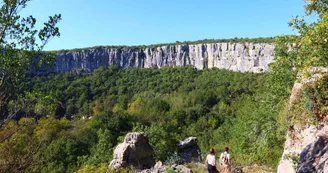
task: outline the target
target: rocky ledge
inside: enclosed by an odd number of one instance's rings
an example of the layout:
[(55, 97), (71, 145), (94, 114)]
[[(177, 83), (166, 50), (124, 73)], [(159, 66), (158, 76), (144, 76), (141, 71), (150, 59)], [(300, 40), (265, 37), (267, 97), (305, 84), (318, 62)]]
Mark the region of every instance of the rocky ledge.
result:
[[(313, 124), (302, 123), (291, 125), (288, 130), (285, 144), (284, 149), (283, 155), (280, 161), (277, 169), (277, 173), (300, 173), (317, 172), (324, 173), (328, 172), (328, 122), (324, 121), (319, 123)], [(316, 82), (323, 78), (324, 76), (328, 76), (328, 68), (318, 67), (311, 67), (309, 71), (311, 75), (309, 77), (305, 77), (299, 73), (298, 79), (294, 85), (292, 91), (289, 102), (288, 109), (290, 110), (301, 101), (302, 96), (304, 87), (308, 85), (312, 86)]]

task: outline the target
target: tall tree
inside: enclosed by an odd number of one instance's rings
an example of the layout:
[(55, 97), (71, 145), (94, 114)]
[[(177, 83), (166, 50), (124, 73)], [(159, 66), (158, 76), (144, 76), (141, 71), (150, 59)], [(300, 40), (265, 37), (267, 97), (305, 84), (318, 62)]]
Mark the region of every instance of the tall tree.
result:
[(311, 23), (307, 23), (304, 19), (297, 16), (288, 24), (298, 31), (299, 36), (297, 39), (296, 45), (298, 49), (298, 53), (295, 60), (297, 69), (304, 70), (311, 66), (328, 66), (328, 0), (307, 0), (307, 4), (305, 7), (305, 11), (306, 15), (318, 15), (318, 20)]
[[(33, 16), (21, 17), (19, 14), (27, 5), (30, 0), (2, 0), (0, 3), (0, 52), (1, 50), (0, 59), (0, 112), (3, 113), (4, 107), (7, 104), (8, 100), (15, 97), (23, 91), (24, 87), (21, 82), (33, 67), (37, 69), (46, 64), (50, 64), (54, 60), (52, 55), (43, 53), (43, 49), (48, 42), (54, 37), (60, 36), (59, 30), (57, 24), (61, 19), (61, 15), (57, 14), (49, 17), (49, 20), (44, 24), (43, 28), (39, 29), (36, 28), (36, 20)], [(4, 119), (10, 119), (15, 114), (8, 115), (8, 113)], [(3, 125), (4, 121), (0, 121), (0, 126)]]
[(286, 91), (292, 87), (297, 72), (307, 72), (310, 66), (328, 66), (328, 0), (305, 0), (307, 4), (305, 6), (305, 16), (316, 15), (317, 20), (313, 22), (308, 22), (302, 17), (296, 16), (289, 22), (289, 26), (298, 32), (298, 36), (281, 36), (276, 39), (275, 63), (272, 64), (271, 69), (273, 75), (270, 76), (275, 80), (271, 87), (281, 95), (287, 97)]

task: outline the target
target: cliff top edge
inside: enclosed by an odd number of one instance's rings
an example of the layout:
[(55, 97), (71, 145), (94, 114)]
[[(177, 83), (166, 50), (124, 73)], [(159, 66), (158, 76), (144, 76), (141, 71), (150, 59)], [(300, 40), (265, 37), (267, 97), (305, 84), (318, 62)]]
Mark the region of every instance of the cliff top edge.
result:
[(248, 38), (240, 38), (234, 37), (236, 38), (222, 39), (207, 39), (192, 41), (182, 41), (184, 42), (177, 41), (173, 43), (162, 43), (147, 45), (117, 45), (99, 46), (87, 47), (83, 48), (65, 49), (57, 50), (45, 51), (47, 52), (58, 53), (62, 52), (75, 51), (81, 51), (87, 49), (109, 48), (119, 48), (117, 49), (123, 48), (142, 49), (147, 48), (151, 48), (164, 46), (175, 45), (189, 45), (202, 44), (221, 43), (265, 43), (270, 44), (274, 43), (274, 41), (276, 37), (268, 37)]

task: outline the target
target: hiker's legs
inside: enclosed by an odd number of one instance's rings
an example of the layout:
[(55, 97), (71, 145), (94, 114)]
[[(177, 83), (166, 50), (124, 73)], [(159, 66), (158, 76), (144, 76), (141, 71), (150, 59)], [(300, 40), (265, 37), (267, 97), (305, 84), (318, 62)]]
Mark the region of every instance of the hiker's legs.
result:
[(211, 165), (208, 165), (208, 172), (211, 173), (216, 173), (216, 167)]
[(224, 167), (223, 172), (226, 173), (230, 173), (231, 171), (231, 166), (229, 165), (224, 165)]
[(220, 172), (224, 172), (225, 168), (225, 165), (221, 164), (220, 164), (219, 168)]

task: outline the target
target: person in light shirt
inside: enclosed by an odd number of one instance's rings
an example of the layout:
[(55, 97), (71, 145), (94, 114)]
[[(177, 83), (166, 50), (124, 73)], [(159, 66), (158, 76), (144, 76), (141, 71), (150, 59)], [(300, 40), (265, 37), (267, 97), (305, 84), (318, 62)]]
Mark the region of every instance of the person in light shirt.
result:
[(216, 162), (215, 153), (213, 147), (212, 149), (211, 147), (210, 152), (207, 156), (205, 161), (205, 165), (206, 164), (208, 168), (208, 172), (211, 173), (216, 173), (218, 172), (216, 168)]
[(227, 146), (222, 154), (221, 153), (220, 160), (220, 169), (223, 170), (224, 173), (229, 173), (231, 170), (231, 158), (229, 153), (229, 149)]

